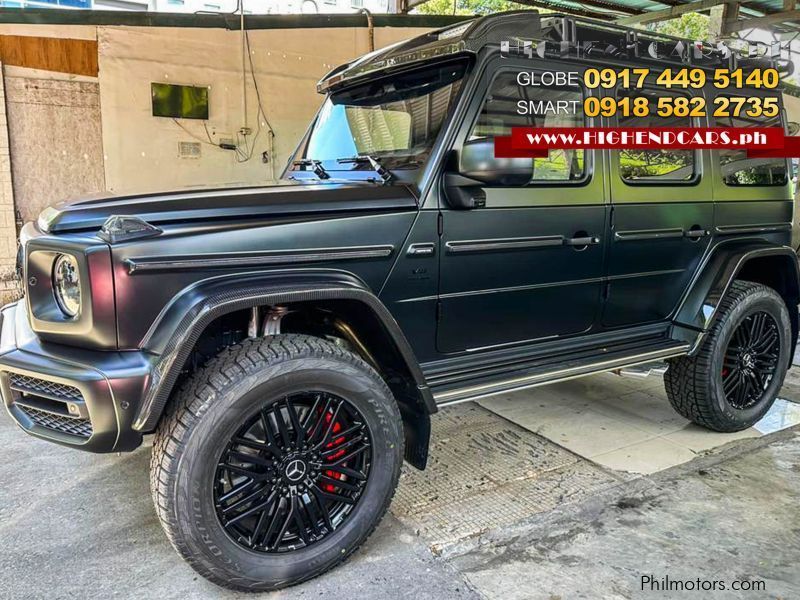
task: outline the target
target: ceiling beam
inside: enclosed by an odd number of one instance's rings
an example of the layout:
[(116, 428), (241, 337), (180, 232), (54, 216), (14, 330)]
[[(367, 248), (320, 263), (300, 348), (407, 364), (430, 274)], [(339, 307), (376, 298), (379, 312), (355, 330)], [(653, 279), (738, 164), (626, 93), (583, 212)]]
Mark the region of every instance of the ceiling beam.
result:
[[(542, 8), (552, 10), (561, 13), (590, 18), (607, 18), (615, 16), (606, 12), (598, 10), (591, 10), (589, 3), (585, 2), (582, 3), (587, 9), (576, 9), (560, 6), (558, 4), (544, 0), (514, 0), (516, 3), (537, 8)], [(428, 0), (416, 0), (417, 4)], [(410, 2), (414, 2), (415, 0), (409, 0)]]
[(703, 11), (720, 5), (733, 3), (737, 0), (702, 0), (695, 2), (691, 2), (656, 11), (646, 12), (641, 14), (623, 18), (617, 20), (617, 24), (629, 26), (632, 25), (639, 25), (673, 19), (679, 17), (685, 13)]
[(742, 20), (727, 24), (725, 33), (730, 33), (759, 28), (768, 28), (772, 25), (788, 22), (800, 20), (800, 9), (793, 9), (779, 12), (762, 17)]
[(726, 4), (717, 6), (711, 8), (709, 12), (709, 32), (712, 39), (716, 40), (722, 37), (726, 34), (729, 25), (736, 22), (739, 18), (739, 4)]
[[(613, 13), (624, 14), (637, 14), (641, 11), (628, 7), (615, 5), (613, 2), (601, 0), (584, 0), (581, 4), (586, 8), (571, 8), (562, 6), (556, 2), (545, 0), (513, 0), (519, 4), (539, 8), (545, 8), (560, 13), (568, 14), (590, 18), (617, 18)], [(400, 3), (402, 12), (407, 12), (415, 7), (425, 3), (429, 0), (401, 0)], [(602, 8), (607, 10), (590, 10), (593, 8)]]
[[(606, 10), (610, 12), (624, 13), (634, 15), (638, 15), (642, 13), (642, 10), (626, 6), (622, 3), (599, 0), (584, 0), (579, 4), (606, 9)], [(563, 11), (563, 8), (559, 8), (559, 11)]]

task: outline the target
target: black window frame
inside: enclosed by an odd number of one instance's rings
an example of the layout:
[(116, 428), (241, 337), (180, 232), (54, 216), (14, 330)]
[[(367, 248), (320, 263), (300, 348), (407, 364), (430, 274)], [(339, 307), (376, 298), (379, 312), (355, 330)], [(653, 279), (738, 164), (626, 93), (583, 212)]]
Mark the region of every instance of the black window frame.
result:
[[(488, 185), (483, 187), (498, 189), (550, 188), (555, 187), (579, 187), (589, 185), (594, 175), (595, 151), (584, 149), (584, 163), (583, 176), (579, 179), (551, 180), (533, 180), (523, 185), (516, 186)], [(463, 141), (467, 142), (479, 119), (490, 91), (495, 82), (502, 74), (519, 72), (519, 65), (509, 65), (498, 69), (493, 74), (487, 85), (480, 90), (481, 98), (479, 107), (473, 116)], [(592, 93), (582, 82), (577, 88), (580, 92), (582, 101)], [(525, 67), (526, 72), (539, 73), (553, 70), (540, 67)], [(549, 86), (538, 88), (543, 90), (554, 89), (572, 89), (572, 86)], [(589, 127), (589, 118), (583, 113), (583, 127)]]
[[(736, 189), (769, 188), (779, 188), (784, 187), (790, 184), (793, 174), (791, 161), (787, 158), (779, 159), (780, 158), (771, 159), (777, 161), (782, 160), (784, 165), (784, 181), (780, 183), (756, 184), (732, 184), (728, 182), (722, 171), (723, 164), (721, 160), (723, 153), (726, 149), (719, 149), (717, 153), (718, 157), (715, 168), (719, 170), (720, 181), (727, 187), (725, 188)], [(727, 125), (720, 125), (720, 120), (731, 119), (740, 119), (743, 117), (717, 117), (712, 115), (716, 107), (715, 100), (720, 97), (738, 97), (745, 98), (758, 97), (763, 98), (774, 97), (778, 99), (779, 107), (779, 114), (776, 118), (781, 126), (786, 130), (785, 111), (782, 100), (779, 95), (759, 94), (729, 93), (725, 90), (720, 90), (714, 97), (709, 107), (709, 112), (713, 117), (715, 127), (728, 127)], [(744, 88), (742, 92), (747, 91)]]
[[(617, 154), (617, 176), (626, 186), (635, 187), (688, 187), (700, 185), (703, 175), (703, 163), (701, 151), (695, 149), (692, 153), (693, 157), (693, 176), (689, 179), (682, 180), (672, 179), (665, 179), (660, 181), (644, 180), (630, 180), (623, 177), (619, 169), (621, 165), (620, 154), (622, 150), (610, 150)], [(652, 84), (646, 83), (641, 89), (662, 94), (682, 95), (692, 98), (705, 96), (702, 94), (693, 94), (691, 89), (681, 90), (666, 90)], [(699, 119), (695, 117), (689, 117), (690, 127), (697, 127), (701, 126)], [(614, 115), (611, 121), (614, 127), (620, 127), (619, 120), (619, 115)], [(613, 91), (615, 100), (621, 87), (616, 87)], [(651, 115), (654, 108), (651, 105)]]

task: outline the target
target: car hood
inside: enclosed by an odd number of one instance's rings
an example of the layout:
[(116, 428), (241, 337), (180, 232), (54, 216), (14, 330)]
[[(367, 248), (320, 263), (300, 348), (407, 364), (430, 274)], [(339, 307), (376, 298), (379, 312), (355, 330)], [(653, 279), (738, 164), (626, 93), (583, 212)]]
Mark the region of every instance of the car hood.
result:
[(43, 211), (38, 220), (39, 229), (48, 233), (61, 233), (99, 230), (108, 217), (116, 215), (137, 216), (152, 224), (242, 218), (262, 218), (266, 216), (336, 212), (366, 212), (416, 208), (417, 200), (410, 188), (404, 185), (379, 185), (367, 182), (333, 182), (315, 183), (283, 181), (271, 185), (258, 187), (229, 187), (222, 189), (196, 189), (171, 192), (122, 195), (96, 195), (62, 202)]

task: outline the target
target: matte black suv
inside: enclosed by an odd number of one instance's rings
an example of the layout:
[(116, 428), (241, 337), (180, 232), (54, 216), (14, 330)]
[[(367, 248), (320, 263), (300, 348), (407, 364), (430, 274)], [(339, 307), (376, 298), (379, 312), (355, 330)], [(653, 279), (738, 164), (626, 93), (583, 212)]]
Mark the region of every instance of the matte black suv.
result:
[[(23, 228), (20, 242), (25, 298), (2, 309), (0, 384), (7, 411), (26, 433), (92, 452), (132, 451), (154, 432), (150, 482), (156, 510), (174, 547), (199, 573), (221, 585), (249, 590), (278, 588), (312, 578), (344, 560), (365, 540), (388, 509), (404, 458), (420, 470), (426, 466), (431, 416), (439, 406), (668, 358), (666, 389), (675, 410), (693, 422), (723, 433), (747, 428), (768, 411), (788, 369), (798, 333), (798, 262), (790, 245), (793, 211), (786, 161), (723, 151), (552, 151), (547, 159), (495, 159), (491, 139), (515, 125), (617, 125), (616, 120), (521, 115), (515, 108), (521, 100), (577, 100), (595, 92), (576, 87), (529, 88), (517, 84), (518, 71), (582, 71), (592, 65), (666, 64), (641, 51), (653, 36), (569, 17), (521, 12), (481, 18), (378, 51), (333, 71), (318, 86), (328, 95), (279, 184), (260, 187), (89, 199), (60, 204)], [(549, 40), (559, 56), (503, 53), (509, 39)], [(626, 120), (625, 125), (709, 125), (688, 119)], [(584, 55), (560, 43), (604, 40)], [(712, 68), (729, 59), (711, 53), (701, 66)], [(774, 123), (733, 120), (716, 126), (778, 125)], [(711, 98), (720, 91), (707, 87), (690, 93)]]

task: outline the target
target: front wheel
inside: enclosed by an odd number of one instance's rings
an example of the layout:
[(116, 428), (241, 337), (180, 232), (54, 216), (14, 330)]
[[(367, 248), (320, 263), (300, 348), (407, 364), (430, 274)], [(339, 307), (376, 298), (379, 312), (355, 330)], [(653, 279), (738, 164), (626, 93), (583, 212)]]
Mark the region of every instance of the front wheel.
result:
[(184, 559), (203, 576), (220, 585), (241, 590), (272, 590), (303, 582), (339, 564), (366, 540), (386, 511), (398, 481), (402, 458), (401, 418), (395, 400), (382, 378), (358, 357), (326, 341), (303, 335), (283, 335), (244, 342), (222, 352), (184, 386), (157, 430), (151, 462), (151, 487), (157, 513), (171, 542)]
[(717, 321), (705, 338), (696, 356), (672, 359), (664, 378), (667, 395), (673, 407), (683, 416), (699, 425), (719, 432), (732, 432), (746, 429), (760, 420), (772, 405), (783, 383), (791, 357), (791, 322), (786, 304), (776, 291), (764, 285), (743, 281), (735, 281), (720, 304)]

